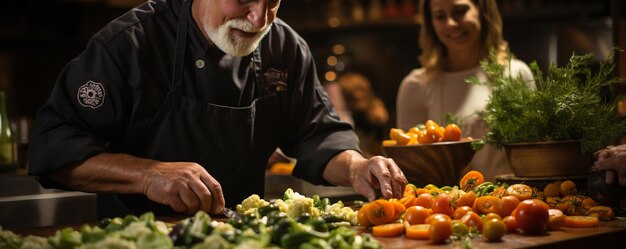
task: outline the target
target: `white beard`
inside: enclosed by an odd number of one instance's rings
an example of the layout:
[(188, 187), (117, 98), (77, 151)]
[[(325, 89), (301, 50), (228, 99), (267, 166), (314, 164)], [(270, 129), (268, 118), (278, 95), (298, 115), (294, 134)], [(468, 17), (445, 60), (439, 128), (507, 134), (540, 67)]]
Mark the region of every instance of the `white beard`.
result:
[[(263, 37), (269, 32), (271, 25), (267, 25), (261, 29), (257, 29), (253, 27), (252, 23), (244, 19), (232, 19), (219, 26), (217, 30), (211, 30), (207, 28), (206, 32), (212, 42), (219, 48), (227, 54), (238, 57), (245, 56), (253, 52), (258, 46)], [(255, 32), (258, 34), (253, 37), (249, 38), (244, 38), (234, 35), (230, 32), (232, 28), (238, 29), (243, 31), (252, 33)]]

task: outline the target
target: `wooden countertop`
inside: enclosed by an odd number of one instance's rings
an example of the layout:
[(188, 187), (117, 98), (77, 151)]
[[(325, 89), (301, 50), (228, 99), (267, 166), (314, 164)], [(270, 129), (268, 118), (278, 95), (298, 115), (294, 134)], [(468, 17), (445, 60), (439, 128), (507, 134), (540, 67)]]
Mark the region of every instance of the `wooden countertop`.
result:
[[(496, 249), (511, 248), (566, 248), (570, 249), (581, 248), (585, 249), (596, 248), (622, 248), (626, 247), (626, 219), (622, 219), (605, 222), (601, 222), (601, 226), (594, 228), (566, 228), (556, 231), (550, 231), (544, 234), (530, 236), (514, 234), (506, 234), (503, 238), (502, 242), (486, 242), (480, 237), (472, 239), (472, 248), (492, 248)], [(385, 248), (463, 248), (460, 242), (451, 243), (440, 245), (434, 245), (426, 240), (418, 240), (406, 239), (402, 237), (386, 238), (376, 237), (376, 239), (382, 242)], [(362, 232), (364, 228), (359, 228)]]
[[(565, 248), (572, 249), (581, 248), (585, 249), (596, 248), (624, 248), (626, 245), (626, 218), (619, 219), (606, 222), (601, 222), (600, 226), (595, 228), (566, 228), (556, 231), (550, 231), (540, 235), (534, 235), (530, 236), (514, 234), (506, 234), (503, 238), (502, 242), (486, 242), (480, 237), (472, 239), (472, 248), (492, 248), (496, 249), (511, 248)], [(429, 240), (416, 240), (399, 237), (390, 238), (376, 237), (383, 244), (383, 248), (463, 248), (460, 242), (456, 242), (440, 245), (431, 244)], [(53, 235), (55, 231), (66, 227), (81, 228), (77, 225), (70, 225), (66, 226), (20, 229), (13, 231), (22, 235), (29, 235), (48, 236)], [(355, 227), (356, 230), (365, 233), (370, 233), (362, 227)], [(179, 218), (171, 219), (159, 219), (168, 222), (176, 222)]]

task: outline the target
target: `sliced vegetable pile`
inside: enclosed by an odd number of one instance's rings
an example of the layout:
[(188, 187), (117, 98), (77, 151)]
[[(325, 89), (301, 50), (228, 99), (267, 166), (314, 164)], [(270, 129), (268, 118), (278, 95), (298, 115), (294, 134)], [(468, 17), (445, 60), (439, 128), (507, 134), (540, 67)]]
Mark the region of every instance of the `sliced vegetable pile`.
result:
[(284, 198), (271, 203), (254, 194), (237, 206), (237, 210), (243, 215), (239, 218), (228, 219), (224, 222), (215, 221), (207, 214), (200, 211), (193, 216), (178, 223), (172, 227), (160, 221), (156, 221), (152, 213), (147, 213), (139, 217), (130, 215), (123, 218), (104, 219), (99, 226), (84, 225), (79, 231), (69, 228), (57, 231), (55, 235), (46, 238), (37, 236), (19, 236), (10, 231), (0, 229), (0, 248), (42, 248), (67, 249), (78, 248), (82, 249), (99, 248), (152, 248), (156, 249), (183, 248), (201, 249), (206, 248), (373, 248), (381, 248), (381, 245), (368, 234), (360, 235), (349, 226), (357, 224), (357, 213), (349, 207), (345, 207), (342, 202), (331, 204), (328, 198), (323, 199), (316, 195), (311, 198), (305, 197), (290, 189), (285, 192)]
[(548, 184), (543, 190), (534, 189), (524, 184), (515, 184), (511, 185), (486, 182), (484, 177), (479, 171), (469, 171), (460, 181), (458, 186), (447, 186), (439, 188), (433, 185), (418, 188), (411, 184), (407, 184), (402, 199), (380, 199), (364, 205), (358, 212), (358, 221), (361, 226), (371, 227), (372, 235), (380, 237), (389, 237), (402, 236), (411, 239), (430, 240), (434, 243), (444, 243), (455, 240), (464, 240), (481, 235), (486, 241), (493, 242), (500, 241), (506, 233), (537, 234), (544, 233), (548, 230), (557, 230), (563, 227), (595, 227), (599, 225), (599, 219), (610, 219), (615, 216), (612, 209), (606, 206), (600, 206), (592, 199), (578, 193), (574, 182), (570, 180)]

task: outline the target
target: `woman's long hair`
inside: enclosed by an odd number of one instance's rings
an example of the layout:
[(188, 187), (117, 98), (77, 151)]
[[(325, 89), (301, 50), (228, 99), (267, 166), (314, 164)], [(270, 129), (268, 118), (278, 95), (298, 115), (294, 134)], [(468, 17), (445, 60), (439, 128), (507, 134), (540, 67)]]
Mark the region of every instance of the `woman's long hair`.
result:
[[(481, 25), (480, 42), (481, 59), (489, 58), (489, 52), (492, 48), (495, 51), (498, 62), (504, 65), (507, 61), (508, 53), (508, 42), (504, 40), (502, 32), (502, 19), (497, 6), (496, 0), (471, 0), (478, 7)], [(444, 44), (437, 38), (432, 21), (431, 4), (431, 0), (423, 0), (421, 6), (422, 22), (419, 39), (419, 44), (422, 50), (422, 54), (418, 57), (422, 66), (428, 74), (440, 72), (443, 68), (443, 62), (445, 57), (447, 57), (447, 50)]]

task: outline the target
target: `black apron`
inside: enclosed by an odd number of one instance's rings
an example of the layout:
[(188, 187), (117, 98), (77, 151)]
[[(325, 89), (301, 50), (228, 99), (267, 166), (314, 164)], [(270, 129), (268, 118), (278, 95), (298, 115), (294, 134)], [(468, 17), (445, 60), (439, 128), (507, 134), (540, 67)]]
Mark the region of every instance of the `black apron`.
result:
[[(185, 0), (182, 5), (176, 39), (176, 50), (172, 83), (172, 87), (157, 113), (140, 136), (124, 146), (129, 153), (136, 156), (168, 162), (195, 162), (203, 166), (221, 185), (226, 201), (226, 207), (233, 207), (252, 194), (263, 195), (265, 166), (268, 158), (277, 146), (277, 132), (271, 124), (280, 118), (280, 92), (273, 91), (261, 76), (262, 64), (261, 66), (260, 45), (252, 55), (248, 76), (254, 78), (257, 97), (249, 107), (231, 107), (197, 101), (181, 94), (181, 84), (193, 84), (193, 82), (182, 82), (185, 62), (185, 54), (190, 8), (192, 0)], [(123, 215), (128, 213), (139, 214), (150, 211), (158, 215), (166, 215), (175, 213), (170, 207), (150, 201), (145, 195), (99, 195), (98, 213), (100, 218)], [(116, 203), (118, 207), (114, 209)]]

